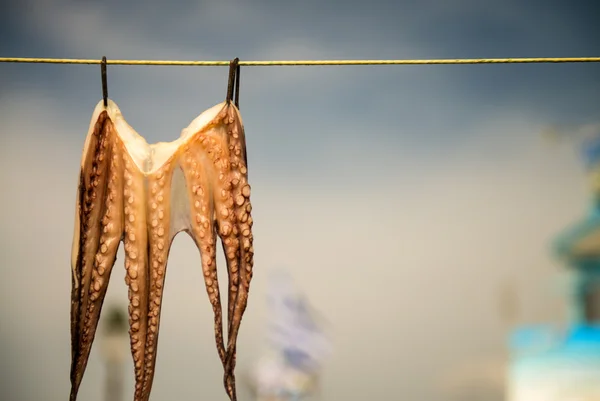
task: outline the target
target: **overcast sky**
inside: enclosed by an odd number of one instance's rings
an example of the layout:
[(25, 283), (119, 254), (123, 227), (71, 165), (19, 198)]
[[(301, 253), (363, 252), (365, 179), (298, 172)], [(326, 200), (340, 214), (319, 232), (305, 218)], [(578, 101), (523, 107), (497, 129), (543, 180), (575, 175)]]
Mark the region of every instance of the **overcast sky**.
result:
[[(517, 323), (557, 322), (565, 318), (565, 307), (550, 283), (563, 269), (549, 254), (549, 241), (586, 212), (589, 195), (575, 145), (552, 145), (540, 136), (543, 129), (556, 123), (574, 130), (599, 123), (600, 72), (598, 64), (534, 64), (528, 65), (321, 67), (245, 67), (241, 74), (240, 107), (245, 124), (255, 229), (255, 276), (238, 346), (238, 376), (260, 356), (264, 325), (266, 271), (286, 267), (332, 325), (336, 346), (323, 378), (323, 400), (395, 399), (445, 401), (447, 374), (503, 356), (507, 332), (499, 314), (502, 289), (517, 291)], [(502, 1), (446, 0), (348, 2), (243, 0), (162, 2), (158, 1), (25, 1), (0, 4), (0, 56), (141, 59), (225, 60), (388, 58), (547, 57), (600, 56), (599, 6), (590, 1)], [(81, 152), (92, 111), (102, 96), (99, 66), (0, 64), (0, 183), (4, 193), (0, 200), (0, 387), (9, 401), (66, 400), (69, 388), (70, 256), (75, 196)], [(181, 235), (174, 241), (168, 271), (153, 400), (226, 400), (212, 333), (212, 313), (203, 285), (198, 253), (189, 237)], [(129, 123), (150, 142), (173, 140), (201, 112), (225, 99), (227, 68), (108, 66), (108, 90)], [(101, 355), (95, 346), (81, 389), (80, 400), (101, 401), (104, 374)], [(106, 302), (127, 302), (121, 249)], [(127, 400), (133, 397), (133, 366), (127, 359)], [(239, 379), (240, 399), (248, 399)]]

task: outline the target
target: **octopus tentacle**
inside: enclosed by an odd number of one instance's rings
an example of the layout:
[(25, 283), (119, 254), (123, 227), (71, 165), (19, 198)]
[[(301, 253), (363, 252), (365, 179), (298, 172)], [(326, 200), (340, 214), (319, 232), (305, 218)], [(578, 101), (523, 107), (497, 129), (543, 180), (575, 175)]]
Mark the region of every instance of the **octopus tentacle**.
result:
[(171, 163), (166, 163), (157, 172), (148, 177), (149, 194), (147, 203), (149, 236), (148, 240), (149, 274), (147, 282), (149, 295), (147, 312), (148, 322), (148, 329), (146, 334), (144, 376), (144, 380), (142, 386), (143, 400), (148, 400), (154, 376), (159, 330), (160, 315), (168, 255), (172, 239), (170, 235), (170, 180), (172, 172)]
[(72, 254), (73, 284), (72, 288), (71, 327), (72, 340), (71, 385), (70, 399), (75, 400), (86, 367), (98, 323), (100, 313), (123, 230), (121, 182), (118, 178), (120, 169), (119, 152), (111, 143), (114, 137), (114, 130), (106, 113), (102, 113), (96, 122), (86, 144), (80, 177), (79, 194), (77, 201), (76, 223)]
[(244, 129), (237, 108), (231, 106), (225, 109), (224, 119), (226, 124), (229, 154), (230, 180), (232, 192), (227, 204), (230, 208), (230, 221), (233, 226), (231, 236), (222, 238), (229, 273), (230, 291), (228, 315), (228, 336), (227, 355), (224, 382), (228, 393), (235, 392), (235, 379), (234, 375), (237, 337), (243, 314), (246, 308), (250, 281), (252, 277), (253, 253), (252, 223), (250, 197), (251, 190), (248, 181), (247, 163), (244, 136)]
[(196, 162), (198, 152), (204, 151), (202, 141), (196, 140), (183, 154), (184, 173), (189, 184), (188, 193), (191, 207), (190, 215), (191, 235), (200, 250), (203, 275), (207, 292), (213, 309), (215, 338), (218, 353), (222, 363), (225, 363), (225, 350), (223, 338), (222, 319), (222, 309), (218, 281), (216, 261), (216, 244), (215, 225), (211, 215), (214, 204), (212, 198), (213, 189), (211, 181), (207, 179), (207, 171), (213, 170)]
[[(109, 100), (106, 107), (100, 102), (94, 113), (84, 148), (76, 212), (72, 259), (73, 272), (71, 318), (72, 348), (71, 377), (72, 384), (71, 401), (75, 400), (86, 366), (110, 274), (120, 240), (124, 241), (125, 255), (126, 283), (128, 287), (130, 338), (135, 377), (134, 401), (149, 401), (154, 376), (159, 334), (160, 317), (167, 262), (172, 241), (178, 232), (185, 231), (191, 235), (200, 252), (206, 289), (214, 311), (214, 329), (218, 355), (223, 365), (225, 390), (232, 400), (236, 399), (234, 374), (237, 334), (246, 305), (252, 272), (252, 223), (243, 126), (237, 109), (229, 100), (204, 112), (189, 125), (175, 142), (149, 145), (126, 123), (115, 103)], [(221, 239), (227, 262), (229, 284), (228, 289), (228, 305), (227, 348), (224, 344), (222, 314), (216, 262), (216, 235)]]
[(142, 399), (142, 387), (145, 375), (146, 339), (149, 331), (148, 322), (149, 297), (148, 286), (150, 262), (148, 252), (147, 213), (146, 190), (143, 173), (137, 169), (130, 155), (125, 152), (123, 159), (125, 166), (123, 179), (125, 203), (124, 209), (125, 219), (125, 234), (123, 239), (125, 250), (125, 262), (126, 274), (125, 281), (128, 287), (129, 305), (129, 316), (131, 349), (134, 362), (135, 382), (135, 400)]

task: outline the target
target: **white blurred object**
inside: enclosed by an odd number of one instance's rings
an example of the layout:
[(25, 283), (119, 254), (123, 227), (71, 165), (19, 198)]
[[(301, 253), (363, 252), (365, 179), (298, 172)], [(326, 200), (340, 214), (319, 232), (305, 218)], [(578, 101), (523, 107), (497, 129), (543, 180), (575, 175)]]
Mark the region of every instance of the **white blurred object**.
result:
[(320, 369), (322, 364), (330, 355), (332, 351), (331, 342), (324, 330), (324, 321), (318, 316), (316, 311), (311, 307), (306, 299), (295, 286), (290, 275), (282, 271), (276, 271), (269, 277), (269, 288), (267, 298), (269, 313), (267, 328), (267, 341), (283, 355), (287, 363), (299, 369), (313, 371)]
[(271, 353), (258, 361), (248, 378), (258, 400), (263, 401), (297, 400), (314, 393), (318, 386), (322, 365), (331, 354), (332, 348), (330, 338), (325, 332), (323, 319), (318, 316), (316, 311), (311, 307), (306, 299), (295, 286), (290, 275), (283, 271), (278, 270), (270, 274), (268, 285), (267, 301), (268, 305), (267, 340)]
[(318, 372), (310, 372), (299, 370), (286, 363), (283, 359), (274, 355), (260, 359), (253, 369), (250, 378), (251, 386), (258, 400), (262, 401), (297, 400), (310, 394), (314, 393), (318, 386)]

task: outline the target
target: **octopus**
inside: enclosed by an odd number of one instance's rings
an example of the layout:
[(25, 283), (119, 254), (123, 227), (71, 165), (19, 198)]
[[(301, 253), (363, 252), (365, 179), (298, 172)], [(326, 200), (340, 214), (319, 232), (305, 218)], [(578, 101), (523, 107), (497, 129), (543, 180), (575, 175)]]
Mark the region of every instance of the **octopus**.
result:
[[(241, 321), (246, 308), (253, 267), (253, 234), (244, 127), (238, 107), (230, 99), (203, 112), (173, 142), (149, 144), (129, 126), (115, 102), (104, 99), (94, 109), (83, 151), (76, 202), (74, 236), (72, 246), (71, 342), (72, 346), (70, 400), (75, 401), (86, 368), (113, 265), (122, 240), (125, 253), (125, 281), (128, 287), (129, 336), (135, 376), (134, 401), (148, 401), (153, 383), (158, 345), (161, 309), (167, 262), (172, 241), (179, 232), (188, 232), (199, 250), (205, 286), (214, 314), (214, 329), (217, 352), (223, 366), (225, 391), (232, 401), (236, 400), (235, 374), (236, 344)], [(216, 262), (217, 235), (221, 241), (228, 272), (227, 343), (223, 337), (222, 312)]]

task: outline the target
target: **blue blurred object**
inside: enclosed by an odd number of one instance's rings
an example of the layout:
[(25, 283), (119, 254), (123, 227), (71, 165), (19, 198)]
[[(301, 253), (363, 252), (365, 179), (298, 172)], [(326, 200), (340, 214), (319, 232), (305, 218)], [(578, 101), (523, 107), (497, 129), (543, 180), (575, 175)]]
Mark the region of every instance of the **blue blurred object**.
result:
[(584, 347), (589, 347), (590, 352), (595, 352), (600, 355), (600, 325), (596, 324), (583, 324), (564, 327), (552, 325), (523, 326), (514, 331), (511, 335), (510, 340), (510, 347), (513, 352), (517, 353), (550, 352), (548, 351), (561, 352), (570, 351)]
[[(557, 400), (600, 400), (600, 317), (600, 198), (597, 193), (593, 193), (591, 209), (585, 217), (563, 231), (552, 244), (554, 253), (570, 268), (574, 278), (570, 283), (568, 304), (570, 313), (569, 321), (562, 325), (540, 325), (519, 327), (512, 334), (510, 340), (511, 361), (508, 374), (508, 401)], [(600, 165), (600, 136), (596, 136), (586, 141), (583, 148), (585, 164), (588, 169), (597, 169)]]

